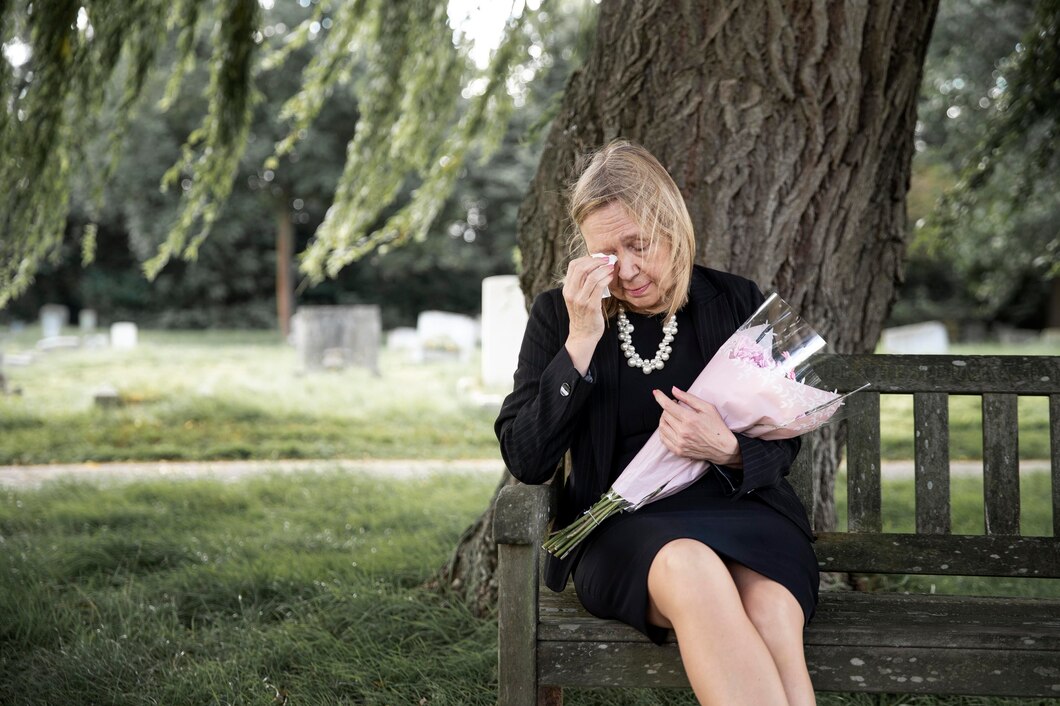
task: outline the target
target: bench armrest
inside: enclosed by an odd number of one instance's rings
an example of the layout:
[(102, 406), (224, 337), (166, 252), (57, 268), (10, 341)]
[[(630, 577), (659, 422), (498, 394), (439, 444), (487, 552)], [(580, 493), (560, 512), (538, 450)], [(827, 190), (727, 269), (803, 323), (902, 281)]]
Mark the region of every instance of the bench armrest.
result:
[(523, 545), (539, 544), (543, 540), (547, 526), (555, 511), (556, 489), (551, 485), (529, 485), (519, 483), (501, 488), (496, 504), (493, 529), (496, 544)]

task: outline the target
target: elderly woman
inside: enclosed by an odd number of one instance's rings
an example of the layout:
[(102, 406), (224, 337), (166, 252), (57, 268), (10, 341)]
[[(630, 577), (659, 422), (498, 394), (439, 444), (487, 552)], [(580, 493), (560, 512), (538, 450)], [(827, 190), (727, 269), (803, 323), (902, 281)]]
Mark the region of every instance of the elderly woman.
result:
[(562, 591), (571, 575), (583, 606), (598, 617), (622, 620), (661, 645), (668, 629), (674, 629), (684, 666), (698, 700), (703, 704), (797, 706), (816, 703), (804, 656), (802, 633), (816, 606), (819, 577), (807, 513), (785, 478), (799, 447), (798, 440), (766, 441), (731, 433), (712, 404), (684, 392), (719, 347), (764, 300), (759, 288), (747, 279), (692, 264), (696, 248), (691, 221), (679, 189), (663, 167), (644, 147), (616, 140), (592, 156), (571, 189), (569, 208), (579, 254), (568, 265), (562, 287), (544, 292), (535, 299), (520, 352), (513, 391), (505, 400), (495, 426), (506, 465), (524, 483), (548, 482), (565, 452), (571, 451), (570, 473), (561, 487), (555, 530), (566, 526), (603, 494), (657, 428), (670, 452), (713, 463), (712, 470), (680, 493), (605, 521), (565, 560), (548, 557), (544, 579), (551, 590)]

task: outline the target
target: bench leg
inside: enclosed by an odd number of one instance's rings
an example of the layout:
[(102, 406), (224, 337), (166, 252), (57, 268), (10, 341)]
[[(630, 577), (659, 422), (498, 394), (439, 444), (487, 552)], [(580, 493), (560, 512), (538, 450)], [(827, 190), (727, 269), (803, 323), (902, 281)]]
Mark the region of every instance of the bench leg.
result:
[(498, 607), (499, 637), (499, 706), (535, 706), (543, 704), (560, 704), (561, 701), (542, 700), (542, 695), (551, 690), (538, 687), (536, 656), (537, 638), (538, 578), (537, 547), (532, 545), (498, 544), (498, 569), (499, 586)]
[(538, 687), (538, 699), (537, 706), (563, 706), (563, 693), (561, 687), (549, 686)]

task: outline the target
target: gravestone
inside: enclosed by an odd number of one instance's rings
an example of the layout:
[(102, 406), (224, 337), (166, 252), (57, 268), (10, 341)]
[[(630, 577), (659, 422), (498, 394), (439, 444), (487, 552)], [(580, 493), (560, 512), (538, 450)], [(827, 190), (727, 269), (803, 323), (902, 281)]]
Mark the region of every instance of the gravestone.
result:
[(488, 387), (501, 387), (510, 389), (513, 383), (513, 375), (517, 366), (519, 351), (528, 318), (522, 292), (519, 286), (518, 277), (513, 274), (485, 278), (482, 283), (482, 367), (481, 371), (483, 384)]
[(122, 400), (118, 391), (113, 385), (105, 384), (97, 388), (93, 393), (93, 401), (96, 406), (104, 408), (110, 408), (122, 406)]
[(465, 315), (439, 311), (424, 311), (419, 314), (417, 321), (417, 330), (423, 351), (424, 360), (435, 360), (454, 359), (464, 362), (470, 361), (476, 347), (478, 338), (478, 326), (474, 319)]
[(117, 350), (123, 350), (134, 349), (138, 343), (138, 329), (135, 323), (129, 322), (115, 322), (110, 329), (110, 339), (111, 347)]
[(1037, 343), (1040, 339), (1040, 334), (1037, 330), (1021, 329), (1001, 324), (998, 324), (996, 329), (998, 340), (1002, 345), (1012, 345), (1016, 346)]
[(941, 322), (935, 321), (930, 321), (911, 325), (888, 328), (882, 332), (881, 343), (886, 353), (895, 354), (947, 354), (949, 342), (947, 330)]
[(94, 333), (97, 327), (98, 319), (97, 312), (92, 309), (80, 309), (78, 319), (80, 332), (85, 335)]
[(43, 351), (50, 351), (64, 349), (72, 349), (80, 347), (81, 343), (80, 337), (76, 336), (65, 336), (60, 335), (43, 338), (36, 343), (36, 349)]
[(300, 306), (297, 313), (297, 323), (294, 327), (296, 348), (301, 366), (306, 370), (315, 370), (356, 365), (365, 367), (379, 375), (378, 354), (382, 337), (380, 308), (376, 305), (356, 305), (352, 306)]
[(61, 336), (62, 328), (69, 324), (69, 309), (62, 305), (49, 304), (41, 307), (40, 312), (41, 335), (44, 339)]
[(410, 362), (418, 363), (423, 362), (422, 348), (417, 329), (409, 327), (398, 327), (388, 332), (386, 338), (386, 347), (388, 351), (395, 353), (404, 353), (406, 358)]

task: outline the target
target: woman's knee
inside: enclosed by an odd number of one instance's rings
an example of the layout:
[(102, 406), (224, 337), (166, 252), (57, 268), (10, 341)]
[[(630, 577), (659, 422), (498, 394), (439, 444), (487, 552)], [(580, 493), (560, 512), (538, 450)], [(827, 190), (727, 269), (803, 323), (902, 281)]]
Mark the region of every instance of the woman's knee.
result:
[(792, 594), (779, 583), (770, 581), (757, 585), (754, 590), (742, 592), (741, 597), (745, 611), (759, 633), (767, 643), (790, 643), (801, 644), (805, 617), (801, 606)]
[(649, 570), (648, 579), (649, 593), (659, 606), (674, 597), (705, 595), (713, 585), (735, 587), (723, 561), (711, 548), (699, 541), (690, 539), (676, 539), (664, 545), (656, 555)]

